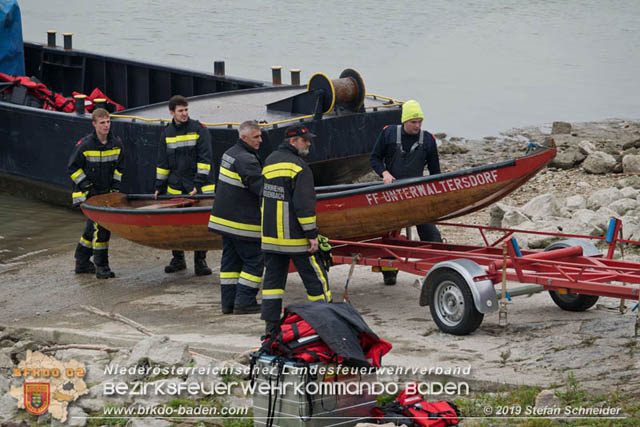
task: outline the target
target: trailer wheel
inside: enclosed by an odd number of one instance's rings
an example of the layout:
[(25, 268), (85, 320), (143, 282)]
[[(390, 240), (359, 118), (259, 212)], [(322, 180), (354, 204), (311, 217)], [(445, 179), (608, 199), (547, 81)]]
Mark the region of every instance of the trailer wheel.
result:
[[(598, 296), (587, 295), (571, 293), (564, 294), (560, 294), (555, 291), (548, 291), (554, 303), (562, 309), (568, 311), (580, 312), (585, 311), (595, 305), (599, 298)], [(582, 239), (573, 239), (573, 240), (557, 242), (544, 249), (545, 252), (557, 249), (569, 247), (578, 243), (589, 250), (596, 251), (598, 250), (589, 242)]]
[(594, 305), (598, 300), (598, 296), (571, 293), (565, 294), (560, 294), (554, 291), (549, 291), (549, 293), (554, 302), (563, 310), (579, 312), (585, 311)]
[(440, 329), (444, 332), (456, 335), (466, 335), (476, 330), (482, 322), (484, 315), (476, 309), (471, 291), (468, 285), (461, 275), (454, 271), (449, 269), (441, 269), (443, 270), (434, 272), (429, 290), (430, 294), (430, 311), (433, 319)]

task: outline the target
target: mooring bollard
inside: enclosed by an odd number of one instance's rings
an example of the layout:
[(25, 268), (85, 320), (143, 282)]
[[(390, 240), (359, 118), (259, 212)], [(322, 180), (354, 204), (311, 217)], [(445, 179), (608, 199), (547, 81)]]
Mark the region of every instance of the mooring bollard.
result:
[(86, 95), (82, 94), (77, 94), (79, 95), (74, 95), (75, 101), (75, 111), (76, 113), (81, 115), (85, 114), (85, 101), (87, 97)]
[(102, 98), (95, 98), (93, 101), (95, 108), (101, 108), (106, 109), (106, 99)]
[(223, 61), (214, 61), (214, 75), (223, 77), (225, 74), (225, 62)]
[(281, 75), (281, 71), (282, 67), (280, 66), (272, 66), (272, 81), (273, 85), (280, 85), (282, 84)]
[(72, 37), (73, 33), (63, 33), (64, 41), (64, 49), (67, 50), (72, 50)]
[(56, 31), (54, 30), (50, 30), (48, 31), (47, 32), (47, 46), (52, 48), (56, 47)]
[(300, 74), (301, 70), (299, 69), (292, 69), (290, 70), (291, 78), (291, 85), (298, 86), (300, 85)]

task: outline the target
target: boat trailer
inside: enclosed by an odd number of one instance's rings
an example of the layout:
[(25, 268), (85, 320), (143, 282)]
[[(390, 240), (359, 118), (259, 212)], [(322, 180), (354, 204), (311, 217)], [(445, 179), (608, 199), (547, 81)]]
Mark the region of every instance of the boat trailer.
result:
[[(543, 232), (440, 222), (437, 225), (478, 229), (485, 244), (480, 246), (425, 242), (409, 240), (397, 231), (387, 236), (354, 241), (330, 240), (333, 264), (368, 265), (376, 272), (385, 266), (421, 276), (419, 306), (429, 305), (433, 320), (442, 331), (456, 335), (466, 335), (476, 330), (487, 313), (499, 311), (499, 323), (507, 323), (507, 302), (513, 297), (548, 291), (556, 305), (567, 311), (584, 311), (595, 305), (599, 297), (620, 298), (620, 312), (624, 311), (624, 300), (636, 301), (632, 309), (636, 312), (635, 337), (640, 329), (640, 314), (638, 308), (640, 293), (640, 263), (614, 259), (617, 244), (640, 244), (640, 242), (621, 239), (622, 222), (612, 217), (605, 237)], [(541, 251), (521, 250), (515, 237), (516, 232), (564, 239), (552, 243)], [(608, 248), (604, 256), (590, 240), (604, 240)], [(502, 232), (502, 236), (490, 243), (487, 236), (488, 231)], [(524, 286), (507, 289), (507, 282), (517, 282)], [(501, 285), (497, 292), (496, 285)]]

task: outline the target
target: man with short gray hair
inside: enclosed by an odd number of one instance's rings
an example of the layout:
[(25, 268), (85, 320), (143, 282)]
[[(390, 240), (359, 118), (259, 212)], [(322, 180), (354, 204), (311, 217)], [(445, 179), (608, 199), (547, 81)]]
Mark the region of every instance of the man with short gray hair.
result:
[(239, 141), (222, 155), (215, 198), (208, 226), (209, 231), (222, 234), (223, 248), (220, 272), (222, 314), (245, 314), (260, 313), (261, 307), (255, 299), (262, 281), (263, 269), (263, 257), (260, 246), (261, 226), (260, 199), (263, 185), (262, 162), (257, 154), (262, 141), (260, 125), (255, 121), (245, 121), (239, 127)]

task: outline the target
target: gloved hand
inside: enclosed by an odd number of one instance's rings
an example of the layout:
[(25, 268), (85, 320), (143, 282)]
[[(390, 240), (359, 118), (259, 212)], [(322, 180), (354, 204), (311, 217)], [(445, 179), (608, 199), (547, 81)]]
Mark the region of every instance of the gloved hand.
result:
[(332, 263), (332, 259), (330, 251), (332, 247), (329, 242), (329, 240), (326, 236), (318, 235), (317, 238), (319, 251), (318, 252), (318, 257), (327, 273)]

